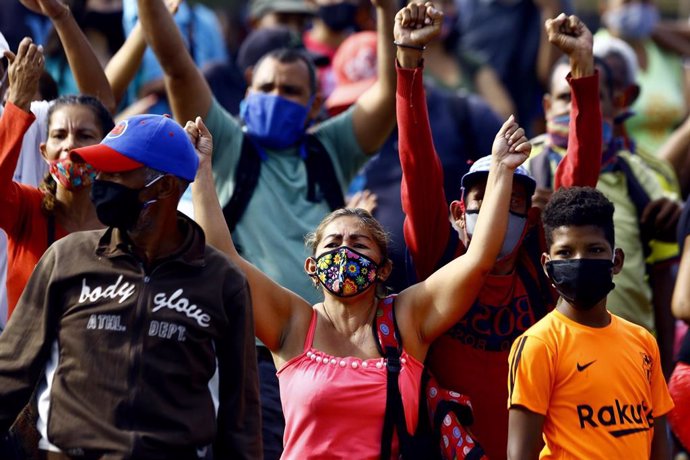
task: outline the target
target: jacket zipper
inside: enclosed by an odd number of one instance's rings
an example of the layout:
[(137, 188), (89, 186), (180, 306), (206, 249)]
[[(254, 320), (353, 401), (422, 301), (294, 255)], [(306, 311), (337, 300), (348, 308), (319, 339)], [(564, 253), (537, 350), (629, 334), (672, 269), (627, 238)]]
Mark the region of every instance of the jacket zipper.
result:
[(130, 430), (134, 428), (134, 421), (136, 418), (135, 409), (135, 405), (138, 395), (142, 356), (144, 339), (143, 328), (146, 318), (148, 293), (150, 281), (150, 275), (146, 272), (143, 262), (138, 262), (139, 269), (143, 276), (142, 288), (139, 294), (135, 308), (131, 338), (130, 355), (130, 367), (129, 386), (130, 390), (129, 395), (129, 399), (130, 415), (127, 421), (127, 425)]

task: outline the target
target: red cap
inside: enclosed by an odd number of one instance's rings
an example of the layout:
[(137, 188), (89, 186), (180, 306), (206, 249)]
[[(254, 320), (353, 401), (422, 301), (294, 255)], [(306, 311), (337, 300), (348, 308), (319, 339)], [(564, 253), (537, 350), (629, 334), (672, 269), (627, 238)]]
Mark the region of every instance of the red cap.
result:
[(377, 37), (375, 32), (367, 31), (351, 35), (339, 47), (333, 59), (333, 69), (336, 81), (335, 89), (325, 103), (327, 109), (350, 106), (377, 81)]

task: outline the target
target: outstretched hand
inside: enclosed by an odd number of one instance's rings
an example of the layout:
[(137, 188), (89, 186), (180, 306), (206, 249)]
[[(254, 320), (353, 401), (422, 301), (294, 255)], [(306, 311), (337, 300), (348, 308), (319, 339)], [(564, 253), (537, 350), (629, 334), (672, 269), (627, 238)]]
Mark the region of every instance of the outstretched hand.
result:
[(10, 51), (5, 51), (4, 55), (9, 61), (8, 75), (9, 81), (10, 91), (8, 100), (21, 109), (28, 112), (32, 101), (38, 91), (40, 78), (43, 70), (44, 62), (42, 47), (38, 46), (32, 42), (31, 38), (25, 37), (20, 43), (16, 55)]
[(492, 155), (495, 161), (500, 164), (514, 170), (523, 163), (528, 158), (531, 151), (531, 145), (526, 136), (524, 129), (519, 126), (512, 114), (504, 123), (495, 138), (492, 148)]
[(435, 8), (432, 2), (427, 2), (423, 4), (415, 3), (410, 3), (399, 11), (395, 17), (394, 36), (396, 43), (422, 48), (432, 41), (440, 34), (443, 18), (443, 13)]
[(48, 17), (51, 19), (56, 19), (69, 11), (69, 7), (60, 0), (20, 0), (25, 7), (34, 12)]

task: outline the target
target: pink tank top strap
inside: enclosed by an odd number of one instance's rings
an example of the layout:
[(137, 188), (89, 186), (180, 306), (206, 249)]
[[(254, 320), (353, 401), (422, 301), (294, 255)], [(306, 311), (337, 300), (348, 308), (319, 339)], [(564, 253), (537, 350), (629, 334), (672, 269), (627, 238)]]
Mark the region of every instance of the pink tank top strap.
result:
[(309, 327), (308, 332), (305, 338), (304, 347), (303, 351), (305, 352), (312, 348), (315, 331), (317, 320), (317, 314), (316, 309), (313, 308), (312, 315)]

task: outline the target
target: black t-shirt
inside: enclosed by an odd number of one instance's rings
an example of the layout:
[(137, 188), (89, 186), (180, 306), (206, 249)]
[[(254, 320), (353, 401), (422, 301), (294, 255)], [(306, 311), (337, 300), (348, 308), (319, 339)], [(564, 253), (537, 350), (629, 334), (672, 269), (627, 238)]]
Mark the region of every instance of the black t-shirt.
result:
[[(690, 235), (690, 206), (685, 205), (679, 221), (678, 230), (678, 241), (680, 248), (682, 254), (686, 236)], [(678, 361), (682, 362), (686, 364), (690, 364), (690, 329), (684, 336), (678, 357)]]

